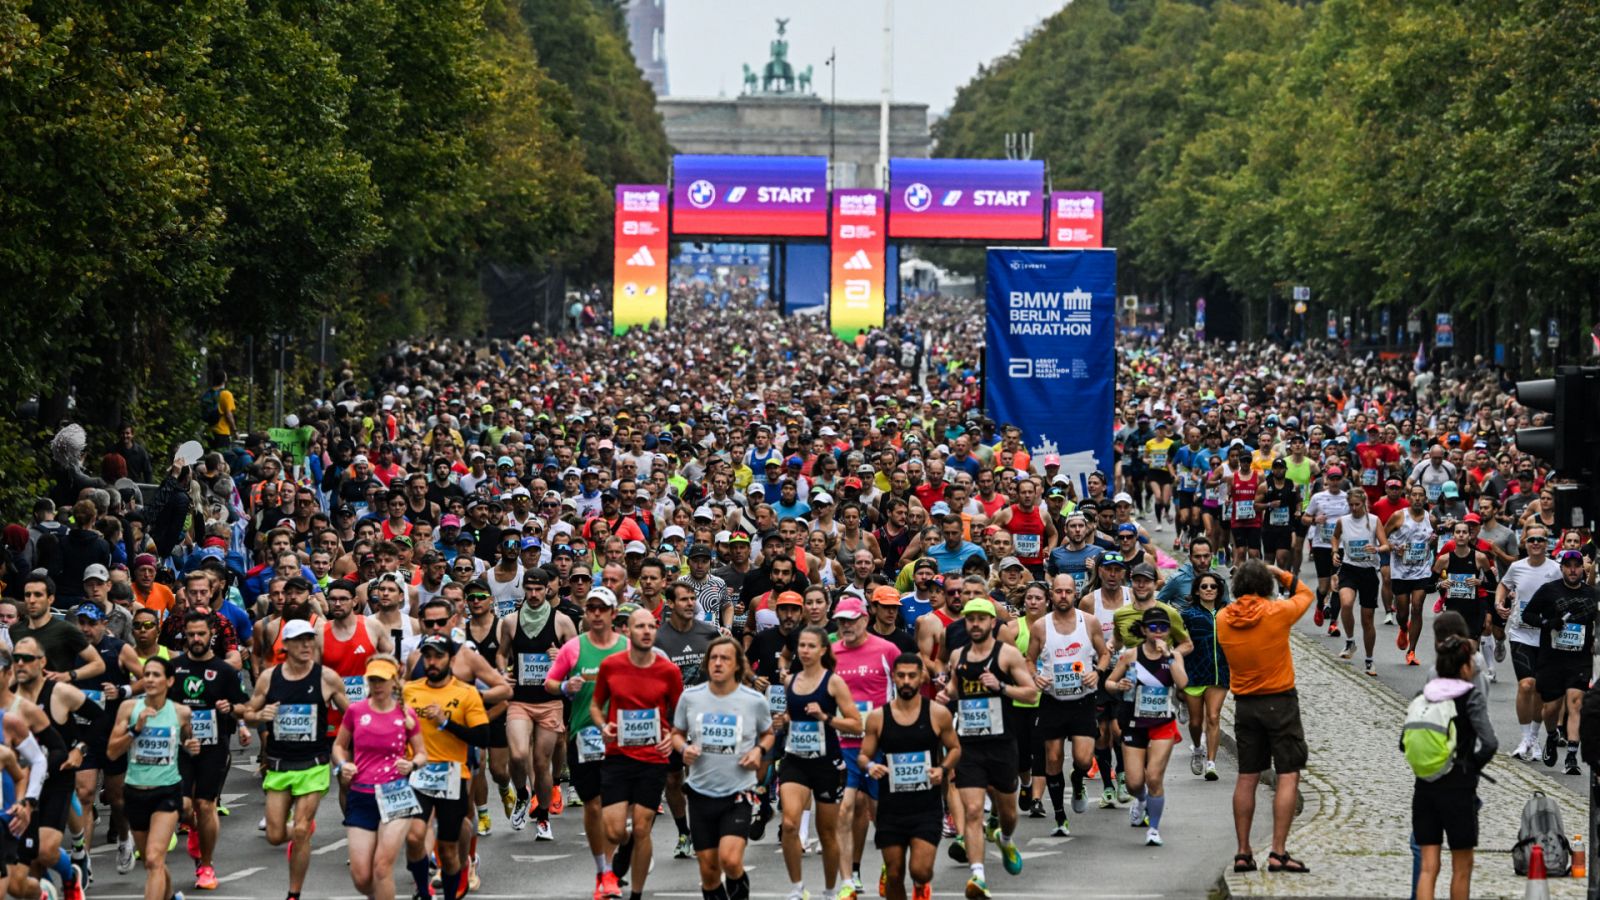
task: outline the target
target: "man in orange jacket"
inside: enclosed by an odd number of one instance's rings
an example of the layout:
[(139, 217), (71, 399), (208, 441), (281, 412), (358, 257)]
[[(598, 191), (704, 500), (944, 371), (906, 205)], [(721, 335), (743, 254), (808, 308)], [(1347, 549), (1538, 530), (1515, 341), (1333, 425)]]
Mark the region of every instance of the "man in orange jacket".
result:
[[(1232, 804), (1238, 845), (1233, 867), (1236, 872), (1256, 870), (1250, 838), (1260, 774), (1271, 766), (1277, 772), (1269, 871), (1299, 873), (1308, 871), (1302, 862), (1291, 857), (1285, 846), (1295, 810), (1299, 773), (1307, 761), (1308, 751), (1301, 720), (1288, 635), (1315, 599), (1312, 591), (1293, 575), (1257, 560), (1248, 560), (1236, 570), (1232, 587), (1236, 600), (1216, 614), (1217, 639), (1227, 659), (1236, 706), (1235, 727), (1239, 772)], [(1275, 578), (1289, 595), (1288, 600), (1275, 600)]]

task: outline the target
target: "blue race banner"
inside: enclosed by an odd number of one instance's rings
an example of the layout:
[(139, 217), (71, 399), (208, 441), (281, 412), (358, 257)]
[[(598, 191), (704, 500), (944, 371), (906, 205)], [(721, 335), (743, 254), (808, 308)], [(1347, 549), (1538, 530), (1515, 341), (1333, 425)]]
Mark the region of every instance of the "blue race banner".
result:
[(1116, 251), (1099, 249), (1083, 250), (995, 248), (988, 250), (985, 380), (985, 411), (997, 424), (1019, 426), (1036, 468), (1047, 455), (1060, 455), (1061, 471), (1075, 481), (1080, 497), (1086, 496), (1088, 473), (1098, 470), (1110, 473), (1113, 464), (1114, 358), (1116, 291)]

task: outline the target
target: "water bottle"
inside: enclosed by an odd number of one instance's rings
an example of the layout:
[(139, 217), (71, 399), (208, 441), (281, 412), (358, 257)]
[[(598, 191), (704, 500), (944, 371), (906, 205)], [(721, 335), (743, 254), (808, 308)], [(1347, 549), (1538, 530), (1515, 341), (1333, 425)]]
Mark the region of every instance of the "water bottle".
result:
[(1571, 858), (1570, 878), (1586, 878), (1586, 848), (1581, 834), (1574, 834), (1571, 843)]

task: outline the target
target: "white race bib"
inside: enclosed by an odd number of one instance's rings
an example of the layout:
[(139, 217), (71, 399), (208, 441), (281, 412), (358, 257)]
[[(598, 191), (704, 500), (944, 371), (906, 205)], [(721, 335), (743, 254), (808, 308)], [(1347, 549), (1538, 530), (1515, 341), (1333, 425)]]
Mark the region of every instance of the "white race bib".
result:
[(413, 770), (410, 776), (410, 784), (415, 790), (440, 799), (455, 800), (460, 798), (461, 784), (461, 774), (460, 765), (455, 762), (430, 762), (421, 768)]
[(1366, 562), (1371, 559), (1370, 540), (1364, 539), (1346, 541), (1345, 545), (1349, 561), (1354, 562)]
[(815, 720), (795, 720), (790, 723), (786, 747), (786, 754), (800, 758), (818, 758), (823, 755), (825, 747), (823, 723)]
[(1268, 524), (1275, 527), (1287, 527), (1289, 524), (1289, 511), (1288, 507), (1277, 507), (1270, 510), (1268, 517)]
[(495, 602), (496, 618), (504, 618), (516, 611), (517, 601), (513, 598), (496, 598)]
[(277, 740), (287, 742), (307, 742), (317, 740), (314, 716), (315, 706), (307, 704), (279, 705), (274, 722), (273, 734)]
[(787, 694), (783, 686), (778, 684), (771, 684), (767, 690), (767, 699), (770, 712), (775, 715), (787, 713)]
[(343, 687), (346, 698), (351, 704), (366, 699), (368, 692), (368, 687), (365, 676), (348, 676), (343, 679)]
[(962, 698), (959, 702), (959, 713), (958, 734), (963, 737), (999, 736), (1004, 733), (1001, 699), (997, 697), (982, 697), (978, 698)]
[(1170, 687), (1141, 684), (1136, 687), (1134, 702), (1134, 714), (1136, 718), (1155, 719), (1166, 719), (1172, 716)]
[(147, 726), (135, 736), (132, 760), (137, 765), (158, 767), (170, 765), (175, 757), (176, 749), (176, 740), (171, 728), (164, 726)]
[(517, 683), (521, 686), (543, 686), (551, 666), (551, 657), (546, 653), (520, 653), (518, 657)]
[(396, 818), (401, 818), (419, 816), (421, 812), (420, 804), (411, 783), (404, 778), (374, 786), (374, 795), (379, 809), (381, 822), (388, 822)]
[(1404, 562), (1412, 565), (1421, 564), (1427, 560), (1428, 545), (1426, 541), (1418, 540), (1412, 540), (1406, 545), (1404, 556)]
[(659, 711), (654, 708), (641, 710), (618, 710), (618, 742), (621, 747), (644, 747), (653, 746), (660, 741)]
[(1551, 636), (1552, 648), (1564, 651), (1582, 651), (1587, 627), (1580, 623), (1566, 623), (1560, 631), (1553, 632)]
[(1052, 684), (1054, 693), (1059, 696), (1079, 694), (1082, 690), (1082, 680), (1081, 663), (1056, 662), (1052, 667)]
[(1255, 518), (1254, 500), (1248, 499), (1235, 500), (1235, 511), (1234, 518), (1237, 520), (1251, 520)]
[(1035, 534), (1013, 534), (1015, 552), (1019, 558), (1036, 557), (1040, 554), (1042, 544), (1041, 539), (1043, 535)]
[(887, 754), (886, 763), (889, 770), (889, 788), (891, 793), (901, 793), (931, 790), (929, 751)]
[(1361, 485), (1369, 487), (1377, 486), (1379, 473), (1377, 469), (1369, 469), (1361, 470)]
[(605, 744), (603, 734), (599, 728), (591, 726), (578, 731), (577, 740), (578, 762), (583, 763), (591, 763), (603, 760), (605, 753)]
[(217, 723), (215, 709), (193, 709), (191, 713), (191, 728), (193, 736), (203, 745), (213, 745), (217, 743)]
[(1466, 599), (1474, 596), (1474, 588), (1467, 582), (1474, 576), (1469, 573), (1451, 573), (1448, 596), (1453, 599)]
[(723, 713), (704, 713), (699, 716), (699, 742), (703, 753), (726, 755), (735, 754), (742, 734), (742, 726), (739, 715)]

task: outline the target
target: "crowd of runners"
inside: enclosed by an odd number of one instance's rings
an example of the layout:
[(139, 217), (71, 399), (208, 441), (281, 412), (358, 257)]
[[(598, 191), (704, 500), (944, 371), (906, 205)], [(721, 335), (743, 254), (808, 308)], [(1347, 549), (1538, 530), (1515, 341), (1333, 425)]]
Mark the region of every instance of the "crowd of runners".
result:
[[(112, 448), (62, 457), (58, 490), (6, 530), (0, 652), (0, 858), (11, 897), (80, 897), (94, 876), (87, 851), (98, 838), (115, 844), (118, 872), (144, 866), (146, 900), (217, 888), (220, 832), (258, 829), (287, 851), (286, 896), (302, 897), (320, 807), (338, 804), (354, 888), (366, 898), (460, 897), (480, 888), (477, 842), (493, 830), (492, 803), (531, 841), (586, 841), (597, 898), (644, 895), (657, 815), (673, 819), (673, 857), (695, 859), (706, 900), (750, 897), (747, 843), (780, 843), (785, 872), (762, 885), (792, 898), (931, 897), (941, 843), (972, 899), (1025, 870), (1019, 835), (1069, 837), (1076, 816), (1124, 816), (1134, 841), (1161, 847), (1169, 762), (1179, 750), (1195, 780), (1234, 782), (1240, 871), (1259, 864), (1249, 839), (1256, 781), (1269, 768), (1281, 779), (1268, 869), (1306, 871), (1286, 845), (1294, 776), (1305, 763), (1286, 630), (1308, 606), (1339, 654), (1372, 676), (1379, 662), (1433, 665), (1423, 624), (1446, 609), (1462, 615), (1477, 664), (1493, 683), (1509, 658), (1523, 733), (1514, 755), (1576, 770), (1580, 700), (1592, 673), (1595, 549), (1585, 530), (1558, 527), (1546, 468), (1518, 452), (1509, 435), (1529, 422), (1500, 372), (1472, 361), (1420, 370), (1407, 358), (1352, 357), (1336, 346), (1206, 345), (1183, 339), (1119, 347), (1115, 465), (1078, 482), (980, 407), (981, 314), (974, 302), (931, 297), (891, 327), (847, 344), (818, 334), (816, 320), (719, 309), (687, 310), (671, 327), (614, 337), (598, 328), (498, 343), (426, 341), (395, 347), (372, 372), (349, 373), (274, 434), (245, 434), (223, 369), (199, 400), (210, 450), (191, 464), (144, 448), (130, 425)], [(240, 762), (255, 763), (266, 815), (257, 823), (223, 819), (223, 787)], [(1220, 715), (1231, 690), (1237, 703), (1238, 771), (1219, 770)], [(1454, 852), (1476, 842), (1458, 816), (1415, 836), (1435, 861), (1446, 829)], [(806, 854), (822, 857), (822, 883), (803, 880)], [(171, 870), (181, 841), (194, 872)], [(1314, 586), (1295, 576), (1309, 557)]]

